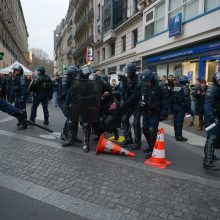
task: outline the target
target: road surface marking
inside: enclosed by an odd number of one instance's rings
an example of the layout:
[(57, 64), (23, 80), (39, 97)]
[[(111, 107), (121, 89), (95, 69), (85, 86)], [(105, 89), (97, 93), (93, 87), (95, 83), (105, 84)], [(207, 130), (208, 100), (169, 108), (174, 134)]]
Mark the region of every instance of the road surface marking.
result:
[[(206, 138), (190, 132), (183, 130), (183, 136), (187, 138), (189, 140), (186, 142), (192, 145), (204, 147), (205, 146)], [(164, 128), (165, 132), (165, 137), (166, 139), (166, 134), (172, 137), (174, 137), (174, 130), (173, 126), (165, 124), (166, 123), (160, 123), (160, 127), (163, 128)]]
[[(118, 157), (110, 157), (107, 155), (102, 155), (99, 159), (120, 164), (121, 165), (129, 166), (135, 168), (143, 170), (145, 172), (152, 172), (184, 180), (194, 182), (205, 185), (217, 188), (220, 188), (220, 181), (212, 180), (203, 177), (197, 176), (192, 175), (177, 171), (166, 169), (167, 170), (162, 170), (148, 166), (134, 160), (123, 159)], [(90, 154), (86, 155), (81, 149), (76, 147), (68, 148), (63, 148), (60, 143), (58, 143), (28, 136), (2, 130), (0, 130), (0, 134), (9, 137), (15, 138), (23, 141), (27, 141), (33, 143), (40, 144), (40, 146), (48, 147), (52, 147), (57, 149), (61, 149), (64, 151), (68, 151), (77, 154), (83, 155), (85, 157), (85, 161), (88, 158), (96, 158), (98, 157), (94, 154)]]

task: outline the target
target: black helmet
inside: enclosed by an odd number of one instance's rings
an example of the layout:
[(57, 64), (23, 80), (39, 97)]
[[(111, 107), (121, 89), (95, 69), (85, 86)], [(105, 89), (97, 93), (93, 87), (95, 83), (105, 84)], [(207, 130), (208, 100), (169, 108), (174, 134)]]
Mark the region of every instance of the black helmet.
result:
[(151, 81), (151, 82), (156, 80), (155, 73), (153, 72), (149, 69), (145, 69), (141, 75), (141, 77), (140, 77), (143, 82)]
[(80, 69), (81, 76), (86, 79), (88, 79), (91, 72), (90, 68), (88, 67), (90, 66), (85, 65), (87, 66), (81, 66)]
[(136, 68), (135, 64), (131, 63), (130, 63), (126, 64), (124, 71), (125, 71), (125, 72), (129, 77), (134, 76), (135, 76), (136, 72)]
[(45, 67), (41, 66), (38, 66), (36, 70), (38, 74), (43, 74), (41, 75), (45, 74)]
[(22, 66), (18, 64), (15, 64), (12, 69), (14, 71), (19, 71), (20, 73), (18, 74), (23, 75), (23, 71), (24, 73)]
[(189, 82), (189, 80), (187, 76), (181, 76), (179, 79), (179, 83), (184, 84), (190, 83)]
[(70, 76), (76, 77), (79, 73), (79, 71), (77, 67), (75, 66), (71, 66), (69, 67), (68, 67), (67, 71), (67, 75), (72, 75)]
[(108, 82), (108, 76), (105, 74), (101, 74), (101, 80), (105, 82)]

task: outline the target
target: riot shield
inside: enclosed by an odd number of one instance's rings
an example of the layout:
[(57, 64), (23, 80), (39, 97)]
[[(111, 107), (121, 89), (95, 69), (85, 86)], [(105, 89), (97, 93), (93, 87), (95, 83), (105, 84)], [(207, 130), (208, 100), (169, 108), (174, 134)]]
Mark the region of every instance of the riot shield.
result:
[(82, 79), (78, 80), (74, 80), (72, 86), (72, 100), (71, 104), (72, 112), (72, 120), (75, 122), (98, 122), (100, 118), (101, 102), (101, 98), (103, 91), (103, 82), (100, 80), (87, 80)]

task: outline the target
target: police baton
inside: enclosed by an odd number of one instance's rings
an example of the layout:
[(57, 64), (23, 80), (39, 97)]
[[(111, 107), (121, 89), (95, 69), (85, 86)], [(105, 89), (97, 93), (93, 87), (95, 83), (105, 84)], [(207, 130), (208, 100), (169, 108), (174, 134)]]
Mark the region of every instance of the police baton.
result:
[(205, 128), (206, 133), (207, 132), (211, 130), (217, 126), (217, 125), (218, 124), (214, 123), (209, 126)]
[(26, 120), (26, 122), (37, 127), (42, 129), (48, 132), (53, 133), (54, 133), (54, 131), (50, 129), (35, 123), (29, 120)]
[(213, 123), (209, 126), (205, 128), (206, 133), (207, 132), (213, 129), (218, 126), (218, 122), (219, 123), (217, 119), (216, 119), (214, 123)]

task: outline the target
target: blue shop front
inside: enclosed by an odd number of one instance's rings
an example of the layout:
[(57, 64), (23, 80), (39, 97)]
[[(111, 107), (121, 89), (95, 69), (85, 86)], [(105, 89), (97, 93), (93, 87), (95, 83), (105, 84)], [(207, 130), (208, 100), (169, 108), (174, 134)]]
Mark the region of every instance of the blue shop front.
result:
[(194, 84), (197, 78), (204, 79), (208, 82), (212, 82), (213, 77), (216, 72), (220, 71), (220, 40), (213, 40), (211, 41), (202, 43), (198, 43), (193, 45), (189, 45), (170, 51), (163, 52), (159, 54), (143, 57), (142, 64), (143, 71), (145, 68), (149, 68), (158, 73), (159, 78), (163, 75), (169, 76), (170, 75), (178, 76), (179, 75), (186, 75)]

